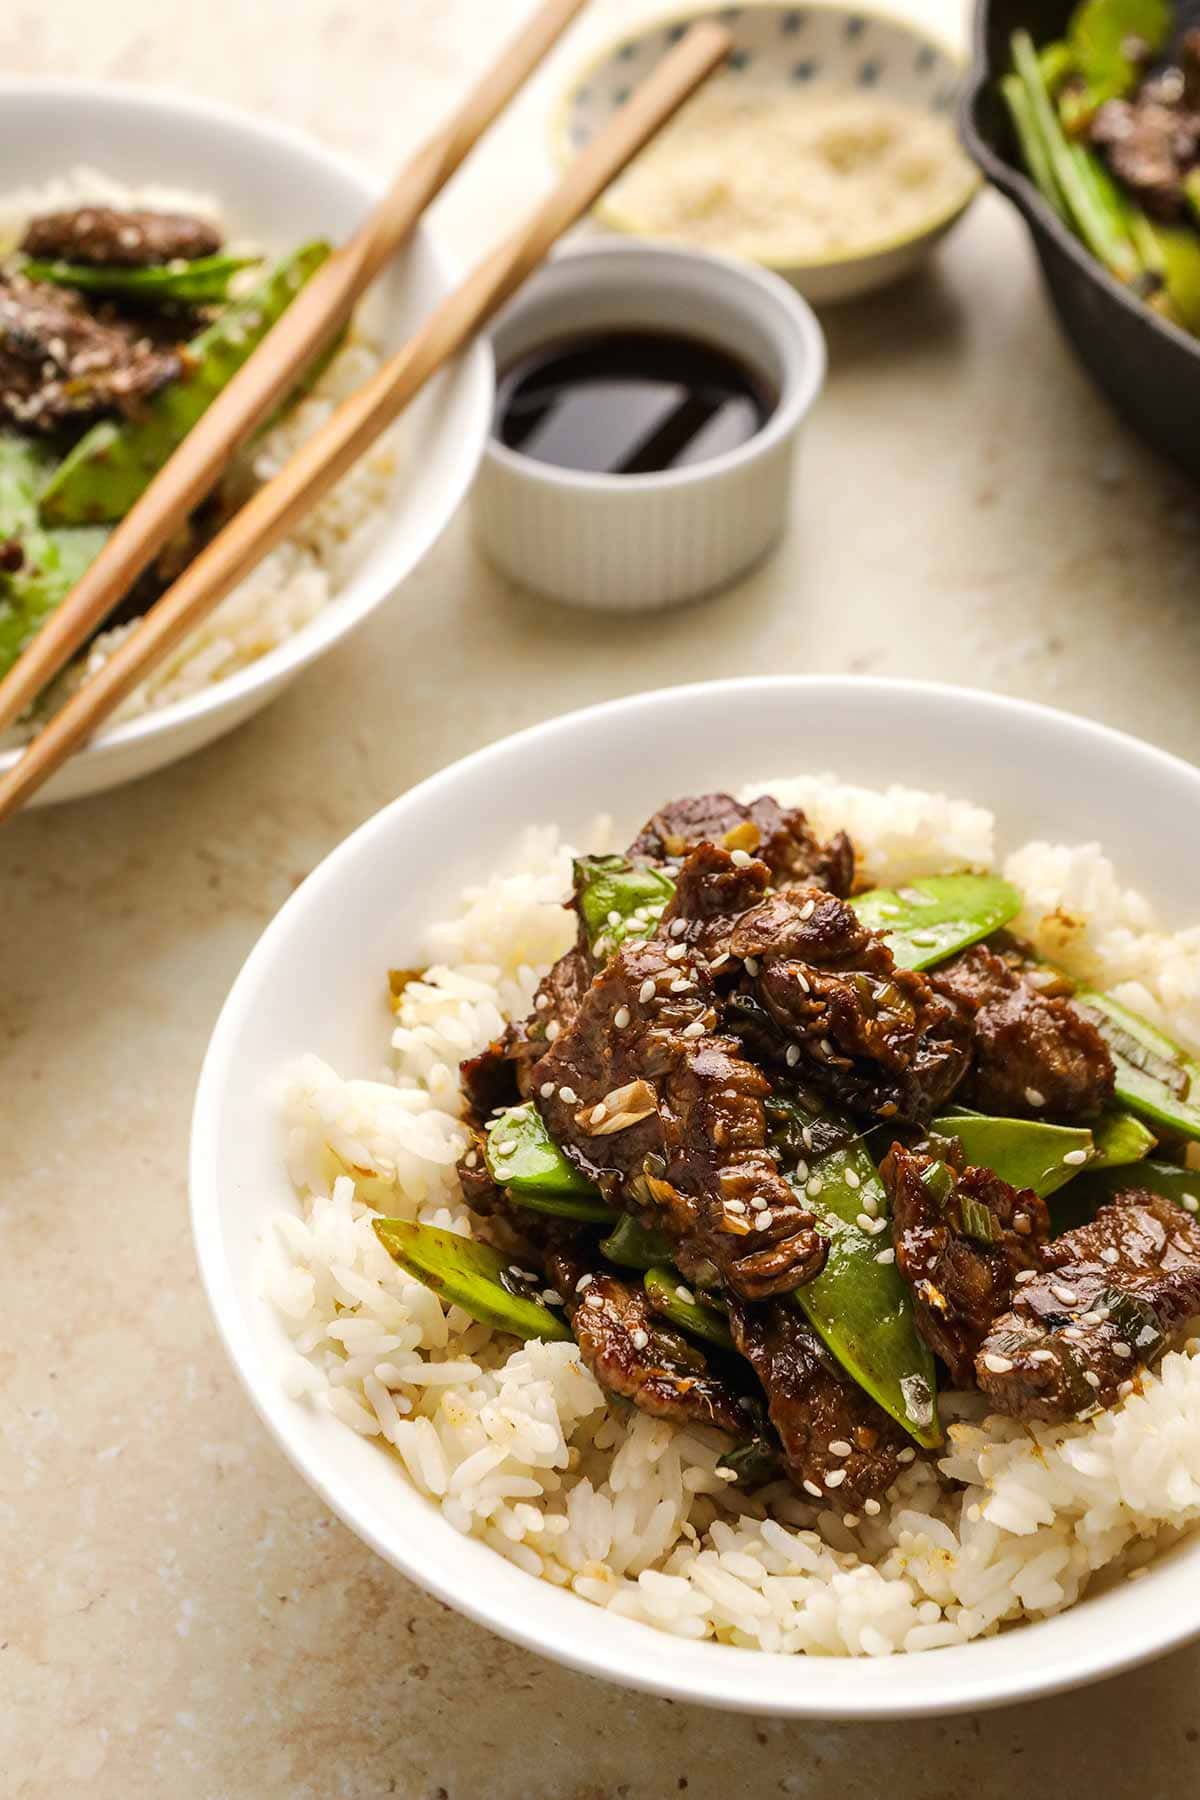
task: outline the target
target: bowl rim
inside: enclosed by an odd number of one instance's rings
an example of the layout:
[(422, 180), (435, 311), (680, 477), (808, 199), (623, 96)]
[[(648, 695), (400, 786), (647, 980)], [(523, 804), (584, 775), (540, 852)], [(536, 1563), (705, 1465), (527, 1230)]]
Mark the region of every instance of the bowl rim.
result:
[(992, 65), (988, 44), (988, 30), (991, 0), (976, 0), (973, 17), (971, 52), (957, 110), (958, 135), (963, 146), (987, 182), (1011, 200), (1033, 230), (1043, 234), (1118, 305), (1147, 328), (1162, 335), (1194, 359), (1200, 360), (1200, 339), (1151, 309), (1097, 259), (1054, 211), (1025, 171), (1001, 155), (979, 128), (978, 109), (983, 97), (999, 82), (1001, 72)]
[[(741, 701), (771, 692), (793, 699), (823, 689), (830, 698), (862, 696), (968, 706), (985, 719), (999, 717), (1058, 733), (1067, 732), (1098, 750), (1118, 750), (1140, 776), (1181, 777), (1200, 794), (1200, 771), (1185, 760), (1118, 729), (1056, 707), (957, 684), (899, 678), (817, 674), (740, 677), (648, 690), (555, 716), (495, 741), (442, 768), (384, 806), (336, 845), (282, 906), (250, 951), (222, 1007), (203, 1060), (193, 1109), (189, 1161), (190, 1214), (197, 1261), (217, 1330), (248, 1398), (279, 1448), (329, 1509), (391, 1566), (476, 1623), (544, 1657), (625, 1687), (712, 1708), (786, 1717), (846, 1720), (930, 1717), (995, 1708), (1080, 1687), (1154, 1660), (1200, 1636), (1200, 1609), (1145, 1607), (1137, 1629), (1114, 1639), (1096, 1631), (1068, 1659), (1040, 1660), (1034, 1653), (989, 1679), (985, 1649), (995, 1638), (918, 1656), (917, 1662), (984, 1651), (978, 1676), (956, 1674), (953, 1694), (934, 1680), (922, 1685), (899, 1698), (879, 1672), (912, 1664), (911, 1656), (856, 1661), (862, 1677), (847, 1676), (844, 1659), (815, 1658), (818, 1665), (833, 1663), (841, 1680), (822, 1694), (758, 1687), (752, 1677), (762, 1658), (794, 1668), (796, 1657), (705, 1644), (712, 1671), (706, 1682), (675, 1671), (665, 1642), (654, 1632), (644, 1653), (621, 1657), (583, 1629), (549, 1631), (536, 1608), (504, 1610), (490, 1593), (477, 1594), (454, 1559), (432, 1567), (407, 1548), (398, 1529), (376, 1530), (370, 1502), (340, 1476), (331, 1460), (311, 1450), (292, 1425), (282, 1386), (262, 1352), (235, 1287), (221, 1232), (217, 1128), (244, 1018), (256, 1000), (259, 971), (268, 967), (296, 918), (375, 840), (384, 840), (408, 807), (452, 789), (464, 772), (476, 771), (492, 757), (534, 747), (582, 725), (618, 725), (624, 714), (702, 697)], [(1052, 1619), (1016, 1628), (1015, 1637), (1057, 1623)], [(732, 1682), (726, 1673), (744, 1665), (745, 1677)]]
[[(0, 106), (8, 131), (19, 130), (11, 111), (14, 106), (87, 104), (109, 114), (131, 111), (157, 118), (168, 133), (181, 113), (221, 129), (253, 136), (285, 158), (316, 159), (356, 191), (364, 213), (381, 197), (386, 184), (363, 165), (296, 126), (172, 86), (143, 87), (136, 84), (83, 77), (0, 77)], [(381, 592), (364, 593), (350, 606), (343, 605), (344, 593), (335, 590), (326, 606), (283, 642), (213, 684), (102, 731), (74, 752), (72, 762), (95, 764), (120, 755), (140, 741), (188, 727), (212, 714), (234, 709), (258, 689), (285, 681), (329, 650), (393, 595), (406, 576), (389, 578)], [(485, 445), (493, 407), (494, 373), (488, 336), (480, 332), (449, 366), (466, 369), (475, 431), (463, 434), (446, 492), (449, 502), (438, 524), (421, 524), (415, 535), (420, 546), (407, 572), (425, 557), (465, 500)], [(418, 221), (409, 243), (420, 241), (436, 277), (448, 287), (455, 275), (454, 264), (423, 221)], [(0, 749), (0, 774), (14, 767), (25, 745)]]
[[(807, 0), (799, 7), (791, 0), (749, 0), (733, 8), (712, 4), (688, 5), (642, 19), (589, 56), (564, 85), (546, 121), (551, 152), (559, 168), (567, 166), (573, 153), (568, 130), (571, 109), (580, 88), (625, 44), (634, 43), (667, 28), (709, 18), (726, 23), (732, 14), (800, 11), (867, 19), (896, 29), (918, 43), (933, 48), (952, 65), (960, 82), (967, 75), (968, 58), (938, 33), (878, 6), (841, 4), (838, 0)], [(761, 254), (753, 248), (736, 253), (743, 260), (779, 276), (852, 268), (921, 244), (945, 232), (966, 211), (984, 185), (978, 173), (968, 176), (962, 195), (929, 215), (924, 222), (904, 233), (870, 241), (852, 250), (811, 257), (785, 253)], [(592, 216), (617, 232), (651, 243), (656, 239), (606, 192), (592, 209)], [(732, 254), (710, 249), (713, 254)]]
[[(491, 328), (493, 351), (496, 331), (525, 304), (532, 304), (531, 288), (560, 269), (576, 267), (579, 287), (587, 284), (588, 264), (638, 258), (675, 263), (683, 274), (690, 268), (703, 292), (706, 264), (732, 285), (760, 293), (775, 307), (776, 317), (769, 328), (786, 368), (779, 398), (766, 420), (745, 442), (716, 456), (674, 468), (630, 475), (567, 468), (531, 457), (504, 444), (497, 434), (495, 413), (483, 455), (524, 480), (560, 490), (625, 495), (699, 486), (753, 463), (798, 431), (820, 396), (827, 373), (827, 346), (822, 328), (810, 304), (775, 272), (732, 256), (669, 241), (620, 241), (572, 243), (532, 275)], [(630, 269), (628, 291), (651, 291), (656, 277), (650, 268), (639, 274)], [(497, 367), (497, 389), (503, 376)]]

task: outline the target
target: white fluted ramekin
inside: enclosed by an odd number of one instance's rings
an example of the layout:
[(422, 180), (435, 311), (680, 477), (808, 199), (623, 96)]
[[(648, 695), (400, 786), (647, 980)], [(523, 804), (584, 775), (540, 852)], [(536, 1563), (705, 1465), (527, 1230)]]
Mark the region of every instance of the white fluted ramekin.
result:
[(787, 522), (797, 437), (823, 382), (826, 360), (822, 331), (808, 305), (779, 277), (731, 258), (663, 245), (601, 244), (566, 251), (535, 276), (500, 315), (491, 336), (499, 370), (541, 345), (591, 331), (648, 329), (702, 339), (753, 365), (779, 397), (763, 428), (740, 447), (712, 459), (653, 474), (617, 475), (561, 469), (509, 449), (492, 433), (472, 494), (474, 528), (485, 553), (507, 576), (540, 594), (571, 605), (629, 611), (663, 608), (718, 589), (746, 571), (776, 544)]

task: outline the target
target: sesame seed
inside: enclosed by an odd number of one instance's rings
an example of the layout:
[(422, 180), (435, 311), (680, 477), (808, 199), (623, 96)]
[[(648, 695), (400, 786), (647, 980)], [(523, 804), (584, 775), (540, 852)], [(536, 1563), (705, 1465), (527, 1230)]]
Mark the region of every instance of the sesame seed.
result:
[(564, 1302), (561, 1294), (553, 1288), (548, 1287), (542, 1291), (541, 1298), (544, 1303), (551, 1306), (561, 1306)]
[(786, 1062), (788, 1067), (794, 1067), (799, 1063), (801, 1055), (800, 1047), (795, 1043), (787, 1045), (786, 1054)]
[(629, 1025), (631, 1017), (629, 1008), (625, 1006), (621, 1006), (614, 1014), (613, 1020), (614, 1026), (618, 1029), (623, 1029)]
[(576, 1284), (576, 1292), (582, 1295), (593, 1282), (595, 1278), (592, 1273), (586, 1273), (580, 1277)]
[(603, 1298), (598, 1292), (594, 1291), (588, 1291), (585, 1297), (585, 1304), (593, 1308), (598, 1308), (604, 1306)]
[(682, 960), (687, 954), (687, 946), (680, 944), (674, 944), (667, 949), (666, 956), (669, 961), (678, 962)]
[(811, 1152), (813, 1148), (813, 1135), (810, 1127), (806, 1125), (803, 1128), (801, 1134), (802, 1140), (806, 1148)]
[(746, 1211), (746, 1203), (738, 1199), (729, 1199), (724, 1202), (724, 1209), (739, 1215), (744, 1215)]
[(561, 1026), (558, 1020), (551, 1020), (546, 1027), (546, 1036), (548, 1041), (553, 1042), (559, 1037), (561, 1030)]
[(1122, 1359), (1128, 1359), (1132, 1357), (1132, 1348), (1128, 1344), (1121, 1342), (1116, 1342), (1112, 1347), (1115, 1355)]
[(555, 1093), (555, 1083), (548, 1081), (540, 1085), (539, 1091), (542, 1098), (547, 1099), (551, 1099)]
[(549, 996), (544, 993), (540, 993), (536, 996), (535, 1003), (535, 1008), (540, 1011), (548, 1009), (550, 1002)]
[(1080, 1316), (1080, 1323), (1084, 1325), (1093, 1326), (1103, 1323), (1108, 1316), (1107, 1310), (1102, 1309), (1088, 1311)]
[(655, 997), (655, 981), (651, 978), (647, 978), (642, 984), (638, 994), (639, 1004), (646, 1005)]
[(852, 1513), (843, 1514), (843, 1525), (850, 1530), (856, 1529), (860, 1522), (858, 1516)]
[(681, 1035), (686, 1038), (696, 1038), (704, 1034), (707, 1029), (703, 1019), (696, 1019), (684, 1028)]
[(982, 1360), (986, 1369), (994, 1374), (1001, 1375), (1011, 1372), (1014, 1366), (1012, 1360), (1002, 1355), (988, 1352), (984, 1355)]
[(810, 898), (803, 904), (799, 910), (798, 916), (801, 921), (807, 921), (815, 913), (816, 901)]
[(686, 1304), (690, 1304), (694, 1303), (694, 1295), (688, 1288), (681, 1284), (677, 1284), (675, 1292), (678, 1298)]
[(1119, 1384), (1117, 1392), (1119, 1398), (1126, 1399), (1134, 1390), (1134, 1381), (1126, 1379)]
[(1030, 1352), (1030, 1360), (1035, 1362), (1042, 1363), (1053, 1362), (1057, 1360), (1053, 1352), (1047, 1349), (1038, 1349)]
[(811, 994), (811, 987), (808, 980), (801, 971), (795, 970), (795, 976), (796, 984), (805, 995)]
[(823, 1037), (820, 1041), (820, 1047), (823, 1054), (827, 1057), (831, 1057), (835, 1054), (833, 1046), (831, 1042), (827, 1037)]
[(649, 1335), (643, 1328), (636, 1328), (630, 1332), (630, 1340), (636, 1349), (643, 1349), (649, 1344)]
[(887, 1265), (894, 1263), (895, 1259), (895, 1249), (890, 1247), (876, 1254), (874, 1259), (877, 1264)]
[(879, 1209), (878, 1201), (873, 1194), (868, 1193), (862, 1197), (863, 1210), (872, 1218), (878, 1217)]
[(840, 1458), (848, 1457), (852, 1452), (852, 1444), (845, 1440), (840, 1439), (831, 1441), (828, 1446), (829, 1452), (833, 1455)]
[(1119, 1254), (1115, 1247), (1107, 1246), (1100, 1250), (1100, 1259), (1110, 1266), (1116, 1264), (1119, 1259)]
[(1094, 1389), (1099, 1389), (1101, 1384), (1100, 1376), (1093, 1371), (1089, 1370), (1084, 1372), (1084, 1380)]
[(1186, 1210), (1193, 1214), (1200, 1210), (1200, 1201), (1194, 1193), (1186, 1192), (1181, 1195), (1181, 1203)]
[(1033, 1269), (1025, 1269), (1018, 1272), (1015, 1277), (1016, 1284), (1024, 1284), (1036, 1278), (1038, 1272)]
[(808, 1165), (804, 1160), (800, 1160), (796, 1165), (795, 1174), (796, 1180), (802, 1184), (807, 1182), (809, 1175), (809, 1169)]
[(757, 1193), (751, 1196), (750, 1202), (751, 1208), (757, 1211), (766, 1208), (770, 1203), (762, 1193)]
[(607, 915), (607, 922), (609, 926), (619, 926), (622, 922), (622, 916), (618, 909), (611, 909)]
[(748, 867), (752, 859), (748, 852), (741, 848), (735, 848), (731, 853), (731, 861), (738, 867)]
[(1082, 1342), (1084, 1334), (1077, 1328), (1073, 1326), (1064, 1328), (1061, 1334), (1064, 1340), (1073, 1343)]
[(571, 1086), (564, 1084), (559, 1090), (559, 1096), (562, 1102), (568, 1105), (577, 1104), (578, 1098), (575, 1090)]
[(1030, 1085), (1025, 1090), (1025, 1098), (1028, 1104), (1032, 1107), (1041, 1107), (1045, 1105), (1045, 1097), (1040, 1091)]
[(590, 1123), (595, 1124), (601, 1123), (607, 1116), (607, 1107), (601, 1102), (592, 1108), (590, 1115)]
[(873, 1517), (878, 1515), (881, 1510), (881, 1503), (877, 1500), (872, 1498), (865, 1501), (863, 1507), (864, 1512)]
[(821, 1193), (824, 1184), (821, 1177), (817, 1175), (813, 1175), (808, 1181), (806, 1185), (806, 1193), (808, 1197), (814, 1199)]
[(1066, 1153), (1062, 1159), (1063, 1163), (1075, 1166), (1081, 1165), (1088, 1160), (1089, 1152), (1083, 1147)]
[(774, 1214), (768, 1209), (763, 1209), (756, 1216), (754, 1223), (756, 1229), (762, 1231), (770, 1227), (773, 1222)]
[(888, 1228), (888, 1220), (884, 1217), (877, 1217), (871, 1221), (868, 1229), (872, 1235), (877, 1235)]
[(465, 1156), (463, 1160), (466, 1167), (471, 1168), (475, 1168), (478, 1163), (478, 1153), (472, 1149)]
[(898, 1453), (897, 1457), (897, 1461), (902, 1464), (909, 1464), (916, 1459), (916, 1451), (911, 1446), (907, 1446)]
[(682, 994), (692, 991), (692, 983), (686, 975), (680, 975), (670, 983), (669, 992), (676, 994)]
[(846, 1479), (846, 1470), (842, 1469), (827, 1471), (825, 1475), (825, 1484), (827, 1488), (832, 1489), (841, 1485)]
[(670, 923), (669, 930), (671, 937), (677, 938), (683, 935), (687, 927), (687, 921), (682, 918), (676, 918)]
[(856, 1217), (855, 1223), (864, 1231), (869, 1233), (872, 1231), (873, 1221), (871, 1217), (864, 1212), (860, 1212)]
[(806, 1478), (803, 1481), (802, 1485), (805, 1491), (817, 1499), (822, 1498), (822, 1489), (810, 1480)]
[(1076, 1305), (1078, 1297), (1075, 1290), (1063, 1284), (1056, 1283), (1051, 1285), (1051, 1291), (1054, 1297), (1064, 1306)]
[(732, 960), (729, 952), (722, 952), (719, 956), (711, 960), (708, 966), (711, 971), (716, 971), (722, 968)]
[(859, 1189), (860, 1184), (860, 1179), (856, 1172), (852, 1169), (847, 1169), (844, 1177), (846, 1185), (853, 1190)]
[(760, 967), (758, 959), (752, 956), (747, 956), (744, 960), (744, 965), (746, 972), (752, 976), (757, 976)]
[(932, 947), (937, 945), (938, 941), (937, 935), (930, 931), (912, 932), (911, 937), (913, 944), (922, 947)]
[(510, 1156), (517, 1148), (517, 1144), (515, 1140), (507, 1139), (496, 1144), (496, 1154), (499, 1156)]

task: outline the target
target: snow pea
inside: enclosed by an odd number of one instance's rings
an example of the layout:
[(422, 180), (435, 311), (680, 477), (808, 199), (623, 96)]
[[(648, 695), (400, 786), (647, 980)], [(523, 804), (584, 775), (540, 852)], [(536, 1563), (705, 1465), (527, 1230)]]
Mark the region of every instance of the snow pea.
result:
[(652, 1309), (689, 1335), (696, 1336), (727, 1350), (733, 1350), (733, 1340), (726, 1318), (719, 1308), (703, 1298), (684, 1299), (679, 1291), (681, 1278), (673, 1268), (659, 1266), (647, 1270), (644, 1276), (644, 1287)]
[(1115, 1095), (1122, 1105), (1154, 1127), (1161, 1126), (1166, 1132), (1200, 1141), (1200, 1064), (1168, 1036), (1111, 997), (1091, 990), (1078, 990), (1074, 1003), (1098, 1027), (1107, 1044), (1116, 1069)]
[(989, 1169), (1014, 1188), (1030, 1189), (1044, 1198), (1073, 1178), (1090, 1162), (1096, 1150), (1091, 1130), (1050, 1124), (1039, 1121), (990, 1116), (962, 1111), (934, 1119), (931, 1129), (935, 1135), (959, 1141), (966, 1164)]
[(850, 903), (863, 924), (882, 933), (899, 967), (919, 969), (930, 967), (987, 936), (1009, 922), (1021, 908), (1020, 891), (998, 875), (960, 874), (928, 877), (897, 890), (875, 889), (853, 898)]
[(1148, 1157), (1157, 1144), (1156, 1136), (1134, 1115), (1116, 1108), (1109, 1108), (1091, 1128), (1094, 1145), (1094, 1153), (1088, 1165), (1089, 1171), (1113, 1167), (1123, 1167)]
[(67, 261), (27, 259), (20, 270), (30, 280), (50, 283), (88, 293), (129, 299), (157, 306), (167, 303), (198, 304), (225, 301), (233, 275), (263, 260), (257, 254), (220, 253), (188, 261), (144, 267), (73, 264)]
[(458, 1305), (477, 1320), (523, 1339), (569, 1340), (572, 1335), (566, 1321), (537, 1298), (505, 1285), (512, 1277), (508, 1259), (490, 1245), (439, 1228), (392, 1218), (376, 1218), (371, 1222), (384, 1249), (404, 1270), (445, 1300)]
[(46, 523), (72, 525), (114, 522), (124, 517), (171, 454), (281, 316), (298, 291), (330, 253), (329, 244), (314, 241), (280, 262), (250, 294), (233, 302), (184, 349), (185, 374), (155, 394), (133, 419), (101, 421), (85, 434), (52, 473), (41, 494), (41, 516)]
[(892, 1249), (891, 1231), (875, 1227), (887, 1214), (887, 1196), (871, 1156), (860, 1138), (836, 1145), (816, 1161), (805, 1184), (793, 1183), (817, 1215), (819, 1228), (831, 1243), (823, 1273), (794, 1291), (794, 1299), (844, 1370), (923, 1447), (935, 1447), (943, 1441), (936, 1406), (936, 1374), (932, 1354), (916, 1331), (911, 1290), (892, 1259), (881, 1263), (878, 1257)]
[(575, 897), (593, 955), (602, 959), (615, 951), (626, 938), (651, 931), (674, 892), (674, 881), (658, 868), (634, 864), (621, 855), (577, 858), (574, 864)]
[(609, 1261), (617, 1265), (645, 1271), (670, 1262), (673, 1253), (670, 1241), (661, 1233), (644, 1227), (628, 1213), (622, 1213), (610, 1234), (599, 1242), (599, 1251)]
[(1107, 100), (1122, 97), (1138, 84), (1144, 54), (1156, 52), (1166, 42), (1171, 26), (1170, 0), (1085, 0), (1073, 10), (1067, 26), (1067, 38), (1074, 69), (1083, 80), (1083, 91), (1067, 116), (1071, 126), (1084, 123)]
[(603, 1202), (595, 1185), (570, 1164), (550, 1135), (533, 1102), (510, 1108), (489, 1123), (485, 1137), (485, 1160), (493, 1180), (523, 1206), (587, 1222), (612, 1223), (613, 1210)]
[(109, 534), (105, 527), (80, 527), (46, 530), (38, 524), (37, 495), (49, 469), (53, 467), (53, 458), (46, 446), (11, 433), (0, 434), (0, 541), (18, 543), (22, 557), (18, 568), (0, 572), (0, 676), (7, 672), (35, 633), (92, 562)]

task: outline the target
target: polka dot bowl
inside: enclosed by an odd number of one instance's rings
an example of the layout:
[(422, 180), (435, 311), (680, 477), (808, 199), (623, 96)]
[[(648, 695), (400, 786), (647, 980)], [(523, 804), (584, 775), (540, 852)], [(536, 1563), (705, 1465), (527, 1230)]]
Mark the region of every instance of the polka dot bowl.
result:
[[(867, 11), (822, 4), (800, 6), (764, 3), (679, 13), (633, 30), (602, 52), (573, 79), (555, 114), (552, 130), (554, 153), (563, 163), (584, 146), (697, 18), (715, 17), (729, 29), (734, 45), (726, 69), (714, 80), (754, 82), (794, 94), (797, 104), (821, 87), (875, 92), (920, 111), (953, 119), (964, 74), (963, 64), (949, 48), (899, 19)], [(852, 248), (821, 256), (780, 250), (778, 241), (761, 255), (749, 246), (750, 259), (778, 272), (816, 304), (846, 299), (879, 288), (910, 273), (967, 209), (980, 185), (964, 160), (962, 187), (948, 206), (940, 195), (917, 226), (891, 235), (874, 234)], [(620, 182), (596, 208), (595, 219), (615, 230), (642, 237), (650, 234), (627, 205)], [(720, 251), (733, 246), (709, 241), (706, 247)]]

